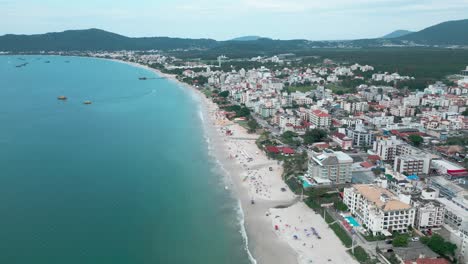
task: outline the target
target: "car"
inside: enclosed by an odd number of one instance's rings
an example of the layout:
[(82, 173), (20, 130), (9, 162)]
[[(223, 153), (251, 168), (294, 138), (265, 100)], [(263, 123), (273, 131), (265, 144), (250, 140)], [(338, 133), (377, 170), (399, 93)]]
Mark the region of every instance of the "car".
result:
[(384, 242), (387, 244), (392, 244), (393, 240), (391, 239), (389, 239)]
[(273, 168), (271, 167), (269, 167), (269, 171), (273, 171)]
[(282, 193), (283, 192), (286, 192), (288, 190), (285, 188), (281, 188)]
[(411, 241), (415, 242), (419, 241), (419, 237), (413, 237), (412, 236)]
[(387, 253), (393, 253), (395, 251), (392, 249), (387, 249)]

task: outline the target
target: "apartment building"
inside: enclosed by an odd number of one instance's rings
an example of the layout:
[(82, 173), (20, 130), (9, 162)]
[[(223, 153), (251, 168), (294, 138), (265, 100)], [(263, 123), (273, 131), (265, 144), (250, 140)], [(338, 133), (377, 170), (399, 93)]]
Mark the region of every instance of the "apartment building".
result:
[(392, 138), (381, 138), (374, 141), (373, 146), (373, 151), (384, 161), (394, 160), (395, 157), (397, 153), (397, 146), (398, 146), (404, 143), (400, 140), (397, 140), (395, 136), (390, 137)]
[(423, 190), (421, 195), (418, 197), (412, 197), (411, 203), (414, 208), (416, 208), (415, 227), (420, 230), (424, 230), (441, 227), (444, 222), (444, 206), (439, 202), (434, 199), (438, 197), (438, 191), (428, 188)]
[(361, 125), (356, 125), (356, 129), (347, 129), (347, 136), (353, 140), (353, 146), (356, 147), (360, 147), (371, 146), (375, 140), (375, 133), (366, 129)]
[(324, 150), (321, 154), (312, 156), (309, 162), (308, 172), (309, 176), (313, 178), (316, 182), (325, 182), (329, 181), (330, 183), (339, 184), (350, 183), (352, 179), (352, 169), (353, 159), (348, 155), (340, 151)]
[(310, 123), (316, 128), (329, 128), (331, 124), (331, 116), (327, 112), (320, 110), (311, 110), (309, 115)]
[(344, 202), (348, 207), (351, 212), (361, 223), (367, 227), (368, 231), (375, 235), (381, 234), (390, 235), (394, 232), (407, 232), (409, 226), (413, 226), (415, 221), (416, 211), (411, 205), (402, 201), (395, 195), (386, 189), (375, 185), (356, 185), (344, 189)]
[(415, 174), (416, 175), (425, 174), (429, 173), (424, 171), (424, 157), (409, 155), (403, 155), (395, 157), (394, 164), (394, 171), (401, 173), (406, 173), (407, 175), (411, 175)]

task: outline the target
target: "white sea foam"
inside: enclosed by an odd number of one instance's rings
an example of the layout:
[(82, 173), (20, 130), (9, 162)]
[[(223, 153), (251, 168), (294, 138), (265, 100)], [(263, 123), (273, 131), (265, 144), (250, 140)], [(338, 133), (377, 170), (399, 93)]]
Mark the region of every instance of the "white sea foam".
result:
[[(201, 109), (199, 112), (200, 118), (204, 124), (203, 128), (204, 134), (205, 139), (207, 144), (208, 154), (214, 162), (213, 167), (213, 172), (219, 175), (223, 185), (228, 186), (232, 185), (232, 177), (227, 169), (225, 168), (223, 163), (217, 157), (214, 152), (214, 147), (210, 139), (209, 135), (209, 129), (205, 126), (209, 125), (204, 123), (204, 113)], [(242, 237), (244, 244), (244, 249), (248, 255), (249, 261), (253, 264), (257, 264), (257, 262), (250, 251), (249, 248), (248, 238), (245, 226), (245, 216), (242, 208), (240, 199), (235, 198), (237, 202), (235, 211), (236, 209), (237, 222), (239, 226), (239, 231)]]

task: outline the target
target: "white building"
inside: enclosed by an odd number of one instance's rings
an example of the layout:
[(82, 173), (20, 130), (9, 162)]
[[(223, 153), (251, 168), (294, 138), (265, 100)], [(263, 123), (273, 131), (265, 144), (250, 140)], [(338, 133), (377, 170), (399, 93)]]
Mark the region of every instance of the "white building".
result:
[(309, 116), (309, 120), (315, 128), (329, 128), (331, 124), (331, 117), (327, 112), (320, 110), (312, 110), (311, 108)]
[(350, 113), (361, 112), (365, 112), (369, 110), (369, 107), (367, 102), (341, 102), (341, 108), (346, 111)]
[(373, 151), (384, 161), (394, 160), (394, 159), (397, 154), (397, 146), (402, 144), (404, 143), (400, 140), (396, 139), (396, 138), (397, 137), (393, 136), (390, 138), (382, 138), (375, 141), (374, 140), (373, 147)]
[(451, 200), (441, 197), (443, 198), (437, 198), (436, 200), (443, 205), (444, 209), (444, 223), (454, 230), (458, 230), (461, 225), (468, 220), (468, 203), (464, 197), (458, 197)]
[(414, 225), (416, 210), (409, 204), (402, 201), (395, 195), (386, 189), (373, 185), (356, 185), (344, 189), (344, 202), (348, 207), (351, 212), (362, 224), (366, 226), (371, 233), (375, 235), (381, 234), (390, 235), (394, 232), (408, 232), (408, 227)]
[(375, 133), (372, 132), (367, 130), (361, 125), (356, 125), (356, 129), (347, 129), (347, 136), (351, 138), (353, 141), (353, 146), (358, 147), (371, 146), (375, 140)]
[(321, 154), (312, 156), (309, 162), (308, 174), (318, 183), (325, 182), (331, 182), (337, 184), (350, 183), (352, 178), (352, 169), (353, 159), (348, 155), (340, 151), (335, 152), (330, 150), (326, 150)]
[(436, 197), (437, 199), (438, 191), (428, 188), (423, 190), (420, 198), (412, 199), (411, 204), (417, 209), (415, 221), (415, 227), (420, 230), (425, 230), (429, 229), (438, 228), (442, 226), (444, 222), (444, 208), (442, 204), (435, 200)]
[(408, 175), (412, 175), (414, 174), (419, 175), (424, 174), (428, 174), (429, 172), (432, 156), (423, 152), (421, 152), (411, 155), (399, 155), (395, 157), (394, 162), (394, 171), (401, 173), (405, 173)]

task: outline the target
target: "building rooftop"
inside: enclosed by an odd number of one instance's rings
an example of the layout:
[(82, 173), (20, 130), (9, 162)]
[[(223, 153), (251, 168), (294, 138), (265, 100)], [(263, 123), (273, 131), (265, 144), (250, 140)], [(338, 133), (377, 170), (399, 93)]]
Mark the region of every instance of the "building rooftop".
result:
[(324, 150), (322, 154), (315, 156), (311, 158), (318, 163), (320, 165), (333, 165), (345, 163), (352, 163), (353, 159), (347, 154), (341, 151)]
[(390, 211), (410, 209), (411, 207), (410, 205), (402, 202), (392, 193), (386, 189), (373, 185), (354, 185), (354, 187), (360, 194), (380, 208), (385, 211)]

